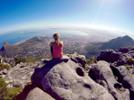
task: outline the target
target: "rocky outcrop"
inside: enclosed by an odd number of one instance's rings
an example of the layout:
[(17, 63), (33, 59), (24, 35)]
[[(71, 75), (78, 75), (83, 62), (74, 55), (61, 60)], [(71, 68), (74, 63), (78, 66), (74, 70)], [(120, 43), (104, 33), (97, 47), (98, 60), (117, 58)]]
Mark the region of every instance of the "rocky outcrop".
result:
[(115, 66), (118, 66), (126, 64), (130, 65), (134, 65), (134, 50), (132, 49), (128, 50), (130, 49), (122, 48), (120, 48), (120, 49), (116, 51), (114, 50), (109, 49), (107, 50), (102, 51), (98, 57), (97, 56), (97, 60), (104, 60), (110, 63), (113, 63), (117, 65)]
[[(128, 65), (117, 65), (120, 60), (122, 56), (127, 57), (129, 57), (123, 55), (128, 55), (133, 59), (132, 53), (133, 55), (133, 50), (127, 52), (123, 51), (122, 52), (116, 51), (111, 50), (109, 56), (109, 51), (105, 52), (102, 53), (106, 53), (107, 56), (104, 56), (100, 55), (101, 57), (100, 58), (102, 59), (98, 59), (98, 61), (93, 64), (89, 65), (86, 64), (86, 60), (84, 56), (84, 59), (76, 56), (70, 57), (72, 58), (65, 57), (65, 59), (59, 60), (46, 60), (43, 62), (45, 63), (40, 65), (40, 67), (32, 67), (31, 80), (33, 87), (29, 89), (28, 90), (27, 95), (25, 95), (25, 99), (21, 99), (24, 100), (31, 100), (31, 97), (33, 100), (35, 99), (42, 100), (42, 98), (46, 98), (50, 96), (50, 98), (57, 100), (134, 100), (134, 83), (133, 78), (134, 72), (134, 68), (133, 64), (128, 63), (128, 58), (126, 64)], [(115, 56), (114, 60), (110, 57), (114, 57)], [(25, 69), (25, 67), (18, 67), (21, 68)], [(103, 58), (103, 56), (105, 58), (105, 62)], [(88, 67), (88, 70), (84, 69)], [(118, 58), (116, 58), (117, 56), (118, 54)]]
[[(121, 48), (121, 49), (114, 51), (116, 50), (112, 50), (111, 52), (108, 50), (101, 52), (99, 56), (98, 55), (98, 60), (104, 60), (108, 62), (109, 62), (110, 66), (110, 69), (111, 67), (113, 73), (116, 78), (117, 81), (122, 84), (122, 86), (130, 91), (130, 99), (133, 100), (134, 100), (134, 50), (132, 49), (125, 48)], [(113, 60), (113, 58), (116, 58), (116, 60)], [(116, 54), (118, 54), (118, 58), (117, 55), (113, 55)]]
[(127, 48), (120, 48), (119, 51), (120, 52), (124, 53), (128, 53), (129, 51), (129, 49)]
[[(116, 66), (111, 66), (113, 70), (115, 75), (118, 79), (119, 82), (122, 83), (123, 87), (127, 88), (127, 90), (128, 88), (130, 92), (130, 96), (131, 100), (133, 100), (134, 98), (134, 70), (130, 67), (132, 66), (122, 66), (114, 67)], [(127, 69), (128, 67), (129, 69), (130, 70)]]
[(121, 54), (120, 52), (117, 52), (111, 49), (107, 49), (109, 50), (105, 50), (100, 53), (100, 54), (97, 58), (97, 60), (104, 60), (108, 62), (112, 63), (116, 61), (120, 58)]
[[(95, 100), (105, 100), (109, 99), (110, 100), (114, 100), (114, 99), (110, 93), (104, 88), (100, 85), (95, 82), (89, 77), (88, 78), (88, 74), (85, 73), (83, 68), (77, 63), (71, 60), (68, 60), (68, 62), (61, 61), (57, 63), (57, 61), (51, 61), (47, 63), (44, 67), (40, 69), (40, 71), (35, 70), (35, 74), (32, 77), (33, 83), (36, 84), (41, 85), (43, 89), (44, 90), (50, 94), (58, 100)], [(40, 81), (38, 80), (41, 79)], [(37, 83), (38, 82), (40, 83)]]
[(110, 67), (110, 64), (104, 61), (98, 61), (100, 62), (96, 62), (98, 63), (96, 64), (91, 65), (91, 68), (89, 72), (89, 76), (95, 81), (104, 87), (112, 94), (115, 99), (116, 100), (128, 100), (130, 99), (129, 94), (129, 93), (128, 89), (125, 89), (122, 85), (121, 83), (117, 82), (117, 80), (116, 80), (114, 75)]
[(34, 71), (34, 67), (35, 69), (38, 65), (39, 68), (39, 64), (37, 63), (33, 64), (31, 63), (27, 64), (29, 63), (22, 63), (22, 62), (18, 64), (12, 68), (8, 71), (7, 72), (5, 77), (3, 78), (5, 79), (7, 84), (8, 84), (8, 87), (20, 87), (24, 88), (27, 83), (31, 82), (31, 77)]

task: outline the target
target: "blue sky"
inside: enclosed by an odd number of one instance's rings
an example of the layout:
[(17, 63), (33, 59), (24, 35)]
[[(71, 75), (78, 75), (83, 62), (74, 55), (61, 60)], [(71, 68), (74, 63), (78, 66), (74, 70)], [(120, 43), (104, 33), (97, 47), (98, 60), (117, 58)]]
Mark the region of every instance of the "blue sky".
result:
[(53, 26), (77, 26), (86, 27), (107, 29), (125, 31), (123, 32), (128, 32), (133, 35), (134, 31), (134, 0), (0, 0), (0, 32), (2, 32), (20, 29), (40, 27)]

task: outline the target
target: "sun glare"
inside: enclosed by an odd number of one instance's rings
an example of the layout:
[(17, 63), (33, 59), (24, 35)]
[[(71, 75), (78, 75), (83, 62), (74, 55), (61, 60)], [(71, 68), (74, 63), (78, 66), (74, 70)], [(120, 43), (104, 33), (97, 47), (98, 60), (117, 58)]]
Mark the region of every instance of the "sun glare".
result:
[(110, 4), (119, 2), (121, 0), (99, 0), (105, 4)]

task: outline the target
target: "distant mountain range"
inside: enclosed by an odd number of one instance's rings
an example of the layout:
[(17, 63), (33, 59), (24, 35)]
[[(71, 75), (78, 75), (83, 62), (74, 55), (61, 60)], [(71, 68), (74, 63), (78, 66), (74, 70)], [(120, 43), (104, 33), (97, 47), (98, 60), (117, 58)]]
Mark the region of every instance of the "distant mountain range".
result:
[(11, 44), (15, 44), (17, 43), (24, 42), (24, 41), (32, 38), (33, 37), (37, 37), (41, 36), (46, 37), (52, 37), (53, 33), (56, 32), (60, 32), (63, 38), (67, 38), (80, 37), (80, 39), (83, 39), (83, 41), (89, 40), (87, 41), (92, 42), (102, 42), (109, 41), (109, 40), (117, 37), (123, 35), (122, 33), (118, 32), (114, 32), (102, 30), (89, 29), (83, 28), (85, 29), (81, 28), (49, 28), (45, 29), (40, 29), (36, 30), (38, 29), (27, 30), (23, 30), (11, 32), (0, 34), (0, 48), (3, 44), (3, 42), (7, 42)]
[[(134, 41), (131, 37), (127, 36), (125, 36), (121, 37), (115, 38), (107, 42), (103, 42), (93, 43), (86, 41), (85, 41), (79, 37), (67, 38), (64, 37), (63, 39), (64, 43), (64, 52), (67, 53), (71, 53), (78, 52), (78, 53), (86, 55), (88, 57), (96, 56), (101, 50), (108, 49), (117, 49), (126, 47), (133, 48), (134, 46)], [(49, 37), (42, 37), (37, 36), (20, 43), (13, 45), (11, 45), (7, 43), (5, 43), (2, 47), (0, 51), (0, 54), (8, 57), (23, 56), (31, 56), (47, 58), (50, 57), (50, 52), (49, 43), (51, 40), (51, 38)]]
[[(4, 44), (1, 49), (0, 52), (1, 55), (9, 57), (21, 56), (22, 57), (31, 56), (47, 58), (50, 57), (50, 49), (49, 44), (51, 40), (51, 38), (49, 37), (41, 37), (37, 36), (39, 37), (34, 37), (25, 41), (24, 42), (13, 45), (7, 44), (9, 43), (4, 43)], [(83, 52), (85, 47), (87, 43), (88, 42), (86, 42), (82, 40), (81, 41), (79, 37), (75, 37), (75, 41), (74, 38), (63, 38), (64, 42), (64, 52), (67, 53), (72, 53), (76, 52), (81, 53)]]
[(119, 47), (122, 48), (126, 47), (131, 48), (133, 45), (134, 47), (134, 40), (130, 37), (127, 35), (123, 37), (120, 37), (113, 39), (108, 42), (104, 43), (101, 47), (101, 49), (118, 49)]
[(94, 43), (87, 46), (86, 49), (88, 52), (86, 54), (88, 57), (98, 55), (100, 51), (107, 49), (114, 49), (115, 50), (121, 48), (134, 48), (134, 41), (130, 36), (126, 35), (122, 37), (118, 37), (111, 40), (107, 42), (101, 43)]

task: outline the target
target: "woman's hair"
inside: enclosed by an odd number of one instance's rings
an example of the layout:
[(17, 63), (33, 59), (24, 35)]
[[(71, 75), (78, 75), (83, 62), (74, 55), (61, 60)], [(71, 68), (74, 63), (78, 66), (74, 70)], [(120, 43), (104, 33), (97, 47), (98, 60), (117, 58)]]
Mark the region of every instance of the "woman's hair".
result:
[(53, 36), (54, 39), (57, 40), (60, 38), (60, 33), (54, 33)]

